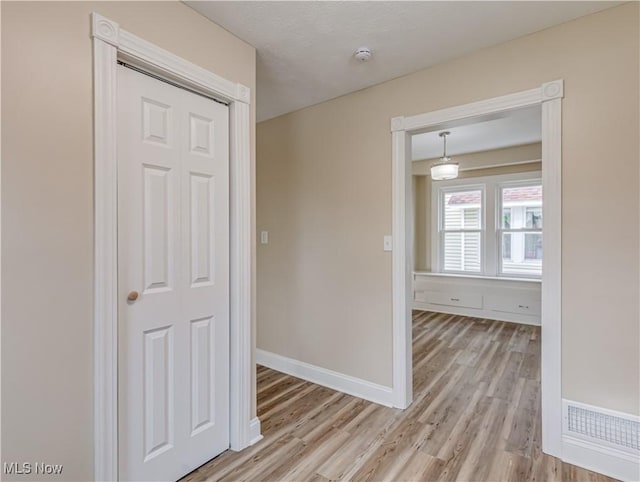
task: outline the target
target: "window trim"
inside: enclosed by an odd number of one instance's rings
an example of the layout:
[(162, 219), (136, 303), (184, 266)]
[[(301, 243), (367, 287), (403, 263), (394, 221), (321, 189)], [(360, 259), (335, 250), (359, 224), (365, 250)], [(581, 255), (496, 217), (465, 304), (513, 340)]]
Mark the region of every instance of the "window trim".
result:
[[(499, 209), (502, 205), (501, 194), (501, 188), (542, 184), (541, 171), (529, 171), (525, 172), (465, 178), (443, 181), (431, 181), (431, 218), (430, 227), (431, 249), (431, 266), (432, 272), (437, 273), (474, 277), (481, 276), (501, 279), (506, 278), (528, 280), (538, 280), (542, 277), (538, 275), (502, 273), (501, 246), (501, 238), (502, 234)], [(444, 228), (444, 211), (444, 195), (449, 192), (456, 192), (463, 190), (481, 190), (482, 194), (481, 225), (481, 256), (481, 267), (479, 272), (444, 270)], [(532, 229), (527, 232), (536, 230)]]

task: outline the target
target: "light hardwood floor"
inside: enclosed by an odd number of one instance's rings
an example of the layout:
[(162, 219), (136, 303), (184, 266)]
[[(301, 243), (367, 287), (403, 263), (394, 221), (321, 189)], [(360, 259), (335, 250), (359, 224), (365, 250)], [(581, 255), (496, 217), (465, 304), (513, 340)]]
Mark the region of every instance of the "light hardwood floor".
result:
[(187, 476), (184, 481), (246, 480), (250, 481), (363, 480), (458, 481), (611, 481), (606, 477), (565, 463), (541, 453), (540, 398), (540, 329), (536, 327), (427, 312), (414, 312), (413, 335), (414, 403), (404, 411), (385, 407), (344, 394), (262, 367), (258, 367), (258, 414), (262, 424), (263, 440), (242, 452), (227, 451)]

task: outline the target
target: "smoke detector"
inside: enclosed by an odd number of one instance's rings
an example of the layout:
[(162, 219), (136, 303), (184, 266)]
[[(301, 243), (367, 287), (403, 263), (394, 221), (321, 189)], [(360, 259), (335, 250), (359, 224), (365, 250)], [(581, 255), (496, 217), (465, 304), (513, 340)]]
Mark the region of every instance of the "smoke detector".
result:
[(372, 55), (372, 54), (371, 50), (367, 47), (360, 47), (355, 51), (354, 56), (358, 61), (362, 62), (366, 62), (371, 59)]

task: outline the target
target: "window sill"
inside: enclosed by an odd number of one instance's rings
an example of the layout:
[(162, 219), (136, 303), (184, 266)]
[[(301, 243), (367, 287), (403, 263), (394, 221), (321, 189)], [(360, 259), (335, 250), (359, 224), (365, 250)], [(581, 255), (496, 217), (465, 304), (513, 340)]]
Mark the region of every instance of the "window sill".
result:
[(539, 278), (506, 277), (498, 276), (474, 275), (466, 274), (461, 274), (445, 273), (425, 271), (414, 271), (414, 275), (448, 278), (476, 279), (481, 280), (502, 281), (511, 282), (536, 283), (540, 283), (543, 281)]

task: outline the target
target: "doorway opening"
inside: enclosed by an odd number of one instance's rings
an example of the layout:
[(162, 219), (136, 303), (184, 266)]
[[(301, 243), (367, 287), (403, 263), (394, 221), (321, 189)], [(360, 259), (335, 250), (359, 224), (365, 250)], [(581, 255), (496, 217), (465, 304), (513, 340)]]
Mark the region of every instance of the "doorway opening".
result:
[[(394, 405), (403, 408), (409, 406), (414, 398), (412, 372), (412, 309), (417, 302), (419, 308), (437, 308), (452, 316), (474, 316), (485, 318), (489, 309), (494, 319), (533, 324), (539, 315), (541, 353), (540, 357), (542, 446), (545, 453), (560, 457), (562, 427), (560, 309), (561, 291), (561, 103), (564, 84), (560, 79), (531, 90), (409, 117), (396, 117), (391, 121), (393, 148), (393, 383)], [(426, 180), (413, 180), (414, 151), (421, 149), (421, 142), (443, 131), (458, 131), (461, 137), (473, 137), (473, 129), (478, 139), (475, 148), (457, 155), (462, 156), (473, 151), (497, 150), (501, 146), (491, 145), (478, 149), (489, 137), (481, 130), (496, 124), (513, 125), (518, 115), (520, 125), (527, 117), (532, 125), (539, 124), (539, 156), (512, 157), (511, 166), (507, 168), (496, 162), (497, 152), (486, 156), (494, 160), (462, 159), (459, 179), (434, 188), (438, 181), (432, 182), (428, 218), (426, 214), (426, 186), (415, 186)], [(419, 199), (423, 200), (424, 220), (430, 220), (428, 240), (425, 229), (417, 224), (414, 205)], [(424, 154), (423, 159), (440, 156), (442, 145), (437, 143), (437, 155)], [(534, 304), (538, 283), (538, 310)], [(541, 223), (544, 218), (544, 237)], [(485, 304), (485, 291), (489, 301)]]

